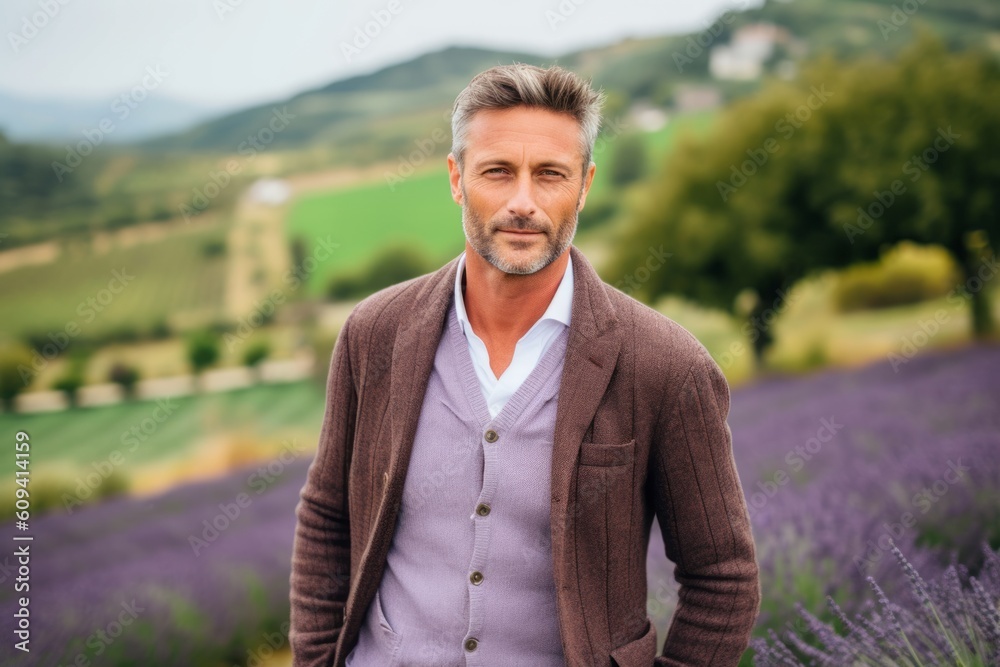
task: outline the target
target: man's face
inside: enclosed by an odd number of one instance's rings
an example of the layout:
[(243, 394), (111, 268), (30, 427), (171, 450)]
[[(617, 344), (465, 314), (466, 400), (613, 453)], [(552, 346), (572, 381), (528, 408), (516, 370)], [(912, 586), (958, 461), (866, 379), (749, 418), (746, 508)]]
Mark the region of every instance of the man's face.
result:
[(491, 264), (507, 274), (530, 274), (544, 268), (564, 252), (573, 239), (579, 211), (583, 208), (595, 170), (593, 165), (583, 172), (580, 126), (572, 116), (538, 108), (516, 107), (512, 109), (479, 111), (468, 124), (463, 168), (460, 172), (453, 155), (448, 158), (452, 196), (463, 209), (463, 226), (467, 240), (473, 249)]

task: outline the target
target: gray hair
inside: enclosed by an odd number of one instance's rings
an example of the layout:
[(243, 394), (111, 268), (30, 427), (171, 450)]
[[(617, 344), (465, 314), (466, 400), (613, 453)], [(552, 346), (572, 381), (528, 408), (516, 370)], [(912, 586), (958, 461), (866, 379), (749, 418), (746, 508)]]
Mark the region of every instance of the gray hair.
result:
[(488, 109), (507, 109), (519, 106), (535, 107), (572, 115), (580, 125), (584, 173), (591, 163), (594, 147), (601, 123), (601, 107), (605, 99), (604, 93), (593, 89), (589, 83), (574, 73), (557, 66), (543, 68), (522, 63), (494, 67), (476, 75), (455, 100), (451, 120), (453, 142), (452, 152), (460, 169), (462, 169), (468, 124), (477, 112)]

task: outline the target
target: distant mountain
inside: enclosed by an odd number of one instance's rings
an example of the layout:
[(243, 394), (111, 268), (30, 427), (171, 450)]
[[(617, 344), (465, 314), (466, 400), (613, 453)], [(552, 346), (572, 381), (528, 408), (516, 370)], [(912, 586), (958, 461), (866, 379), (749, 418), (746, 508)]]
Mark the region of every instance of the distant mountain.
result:
[(457, 47), (453, 47), (388, 67), (371, 74), (356, 76), (296, 95), (289, 99), (250, 108), (212, 120), (186, 131), (144, 142), (145, 147), (156, 149), (183, 150), (218, 150), (235, 152), (247, 138), (266, 128), (277, 110), (292, 117), (286, 128), (276, 133), (269, 147), (281, 148), (328, 142), (354, 145), (379, 121), (392, 117), (436, 110), (453, 98), (456, 92), (477, 72), (497, 64), (516, 61), (539, 63), (543, 59), (529, 54)]
[(953, 48), (978, 47), (999, 49), (1000, 4), (993, 0), (921, 0), (906, 4), (896, 0), (769, 0), (762, 6), (739, 13), (727, 12), (702, 31), (688, 35), (625, 40), (621, 43), (579, 51), (554, 59), (530, 54), (461, 47), (448, 48), (368, 74), (345, 79), (286, 99), (225, 115), (180, 132), (141, 143), (143, 148), (184, 152), (191, 151), (236, 152), (270, 123), (278, 111), (293, 118), (269, 139), (268, 149), (322, 149), (350, 162), (396, 156), (413, 150), (413, 143), (438, 128), (448, 129), (443, 119), (456, 95), (474, 74), (495, 64), (519, 61), (537, 64), (559, 63), (590, 77), (609, 93), (608, 117), (623, 113), (636, 99), (664, 107), (673, 104), (678, 87), (689, 83), (708, 84), (718, 89), (724, 101), (751, 92), (761, 81), (717, 81), (710, 76), (708, 65), (712, 48), (726, 44), (737, 29), (755, 23), (771, 23), (782, 28), (795, 39), (796, 49), (779, 49), (764, 71), (773, 74), (784, 61), (830, 52), (844, 58), (866, 53), (890, 54), (906, 46), (919, 26), (932, 29)]
[(80, 138), (85, 130), (94, 132), (106, 118), (105, 126), (114, 128), (105, 135), (109, 142), (121, 142), (134, 141), (180, 130), (204, 121), (212, 115), (210, 111), (190, 104), (155, 95), (151, 95), (139, 103), (129, 100), (82, 101), (63, 99), (36, 99), (0, 92), (0, 129), (10, 140), (58, 144)]

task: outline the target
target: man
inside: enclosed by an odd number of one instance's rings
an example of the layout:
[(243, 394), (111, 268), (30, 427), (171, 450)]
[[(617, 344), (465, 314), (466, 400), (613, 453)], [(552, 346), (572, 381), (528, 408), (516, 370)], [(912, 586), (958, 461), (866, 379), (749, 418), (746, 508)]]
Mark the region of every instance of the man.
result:
[[(731, 450), (728, 384), (703, 346), (678, 324), (605, 283), (571, 241), (596, 170), (592, 158), (603, 96), (565, 69), (511, 65), (480, 73), (458, 97), (452, 115), (453, 147), (448, 159), (452, 197), (462, 208), (466, 251), (438, 270), (377, 292), (357, 305), (344, 324), (332, 355), (322, 433), (297, 509), (291, 580), (291, 643), (296, 667), (430, 665), (735, 665), (748, 643), (760, 602), (758, 571), (747, 511)], [(682, 588), (661, 656), (656, 656), (657, 632), (647, 616), (646, 553), (654, 513)]]

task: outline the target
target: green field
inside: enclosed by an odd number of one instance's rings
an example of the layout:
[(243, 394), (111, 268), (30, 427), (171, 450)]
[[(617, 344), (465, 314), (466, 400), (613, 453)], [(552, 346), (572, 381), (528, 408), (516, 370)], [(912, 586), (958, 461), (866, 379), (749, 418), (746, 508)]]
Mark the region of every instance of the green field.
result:
[(385, 179), (354, 188), (304, 197), (296, 202), (290, 214), (287, 227), (289, 238), (300, 236), (307, 240), (330, 237), (331, 242), (339, 244), (334, 259), (310, 275), (309, 288), (311, 294), (320, 294), (331, 276), (354, 270), (365, 265), (372, 255), (389, 243), (401, 242), (410, 243), (424, 251), (430, 260), (441, 263), (460, 253), (464, 247), (460, 209), (451, 199), (446, 168), (441, 168), (416, 174), (391, 188)]
[[(127, 474), (138, 467), (192, 454), (199, 442), (214, 435), (239, 433), (258, 440), (274, 438), (296, 438), (305, 450), (314, 450), (323, 415), (324, 393), (315, 382), (303, 381), (285, 384), (264, 385), (234, 391), (165, 400), (160, 408), (157, 401), (137, 401), (120, 405), (31, 414), (0, 414), (0, 430), (9, 434), (22, 430), (31, 437), (31, 465), (43, 468), (54, 463), (67, 464), (85, 471), (96, 463), (108, 460), (117, 449), (125, 460), (119, 467)], [(14, 457), (6, 457), (2, 469), (7, 478), (13, 478)]]
[(140, 331), (147, 330), (158, 322), (177, 324), (186, 319), (210, 318), (221, 311), (224, 291), (225, 255), (204, 256), (203, 246), (224, 241), (224, 229), (215, 228), (195, 233), (171, 234), (162, 239), (125, 248), (114, 248), (101, 255), (74, 245), (51, 264), (23, 267), (0, 274), (0, 319), (4, 324), (4, 335), (19, 336), (29, 333), (58, 336), (61, 331), (76, 341), (127, 328)]

